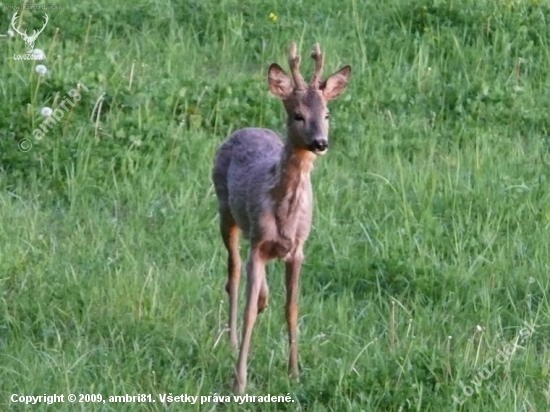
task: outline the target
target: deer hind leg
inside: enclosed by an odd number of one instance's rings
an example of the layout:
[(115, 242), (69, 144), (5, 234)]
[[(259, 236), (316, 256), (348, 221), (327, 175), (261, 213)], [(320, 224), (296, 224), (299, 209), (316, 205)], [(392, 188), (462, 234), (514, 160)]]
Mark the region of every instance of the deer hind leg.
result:
[(268, 300), (269, 290), (266, 277), (265, 275), (260, 289), (257, 306), (258, 308), (258, 314), (262, 313), (267, 307), (268, 305)]
[(220, 229), (224, 244), (228, 252), (228, 259), (227, 264), (228, 276), (225, 288), (229, 296), (229, 338), (231, 346), (234, 350), (238, 350), (237, 327), (238, 294), (241, 266), (241, 261), (239, 251), (239, 229), (231, 213), (227, 210), (220, 210)]

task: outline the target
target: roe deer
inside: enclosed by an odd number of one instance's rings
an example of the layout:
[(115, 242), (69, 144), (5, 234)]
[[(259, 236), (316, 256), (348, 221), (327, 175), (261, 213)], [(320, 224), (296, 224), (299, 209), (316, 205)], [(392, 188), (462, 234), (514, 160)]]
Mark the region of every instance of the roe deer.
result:
[(287, 131), (284, 143), (274, 131), (258, 128), (244, 128), (233, 133), (219, 148), (216, 154), (212, 177), (218, 199), (221, 235), (228, 254), (228, 277), (226, 288), (229, 298), (229, 339), (234, 349), (238, 349), (237, 330), (238, 283), (240, 278), (239, 231), (250, 241), (250, 250), (246, 267), (247, 278), (246, 305), (240, 350), (233, 387), (234, 392), (244, 393), (247, 380), (247, 361), (252, 332), (257, 315), (268, 306), (268, 293), (265, 266), (272, 259), (281, 259), (285, 262), (286, 280), (286, 317), (288, 329), (289, 349), (288, 371), (292, 379), (297, 379), (299, 374), (297, 332), (299, 279), (303, 258), (303, 248), (311, 228), (313, 200), (310, 175), (316, 155), (326, 154), (328, 146), (328, 132), (329, 128), (327, 102), (336, 98), (345, 90), (351, 71), (351, 66), (345, 66), (325, 80), (321, 80), (324, 58), (318, 44), (314, 45), (311, 56), (315, 62), (315, 71), (310, 83), (306, 84), (299, 70), (300, 58), (293, 42), (290, 46), (288, 60), (294, 84), (291, 79), (277, 63), (271, 64), (268, 70), (268, 81), (271, 92), (283, 102), (287, 115)]

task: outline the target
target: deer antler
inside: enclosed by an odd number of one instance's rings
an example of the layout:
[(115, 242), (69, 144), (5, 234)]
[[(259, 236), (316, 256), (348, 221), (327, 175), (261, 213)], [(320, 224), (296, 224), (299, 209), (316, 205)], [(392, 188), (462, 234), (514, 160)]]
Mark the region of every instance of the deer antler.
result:
[(297, 48), (296, 43), (291, 43), (289, 50), (289, 56), (288, 60), (291, 71), (295, 84), (296, 90), (306, 90), (306, 85), (303, 78), (300, 73), (299, 68), (300, 63), (301, 59), (299, 55), (297, 55)]
[(22, 36), (24, 39), (28, 38), (27, 34), (25, 29), (24, 33), (23, 33), (16, 28), (15, 22), (18, 16), (18, 11), (16, 11), (12, 18), (11, 24), (15, 32)]
[(36, 40), (36, 39), (40, 33), (44, 30), (49, 20), (49, 18), (47, 14), (45, 12), (45, 20), (44, 24), (40, 30), (37, 33), (35, 29), (30, 37), (31, 42), (32, 41)]
[(319, 86), (321, 80), (323, 67), (324, 63), (324, 56), (321, 52), (319, 44), (315, 42), (311, 56), (315, 62), (315, 71), (310, 83), (311, 87), (316, 89), (320, 87)]

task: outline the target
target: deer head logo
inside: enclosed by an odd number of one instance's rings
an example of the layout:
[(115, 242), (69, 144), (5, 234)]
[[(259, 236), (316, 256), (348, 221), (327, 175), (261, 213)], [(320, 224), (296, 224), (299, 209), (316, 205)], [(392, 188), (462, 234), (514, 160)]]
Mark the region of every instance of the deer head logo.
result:
[(16, 26), (15, 23), (18, 16), (18, 11), (13, 16), (11, 23), (14, 31), (21, 35), (23, 39), (26, 43), (26, 49), (28, 54), (31, 54), (33, 51), (35, 42), (39, 34), (43, 31), (47, 24), (49, 20), (48, 16), (45, 12), (45, 21), (43, 26), (38, 32), (34, 30), (32, 35), (27, 35), (26, 30), (23, 32), (19, 31)]

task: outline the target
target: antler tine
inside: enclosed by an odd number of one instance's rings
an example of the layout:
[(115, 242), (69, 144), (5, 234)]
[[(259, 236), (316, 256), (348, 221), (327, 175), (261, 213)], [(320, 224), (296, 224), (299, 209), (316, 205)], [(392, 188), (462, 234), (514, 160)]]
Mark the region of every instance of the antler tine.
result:
[(313, 52), (312, 50), (311, 56), (315, 61), (315, 71), (312, 77), (310, 84), (313, 88), (318, 88), (321, 80), (324, 62), (324, 56), (321, 51), (319, 44), (315, 43), (313, 47)]
[(36, 33), (36, 30), (35, 32), (37, 37), (43, 30), (44, 30), (49, 20), (49, 16), (45, 13), (44, 15), (45, 19), (44, 23), (41, 29)]
[(17, 21), (18, 15), (18, 11), (16, 11), (12, 18), (12, 19), (11, 23), (14, 30), (14, 31), (22, 36), (26, 36), (26, 29), (23, 34), (21, 31), (19, 31), (15, 24), (16, 19)]
[(305, 82), (301, 74), (300, 75), (299, 67), (301, 59), (297, 52), (297, 47), (296, 43), (291, 43), (289, 50), (289, 55), (288, 60), (292, 75), (294, 79), (295, 85), (296, 90), (305, 90), (306, 86)]

